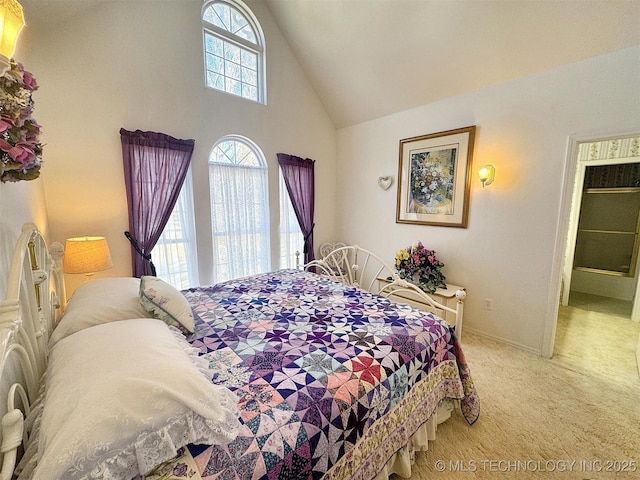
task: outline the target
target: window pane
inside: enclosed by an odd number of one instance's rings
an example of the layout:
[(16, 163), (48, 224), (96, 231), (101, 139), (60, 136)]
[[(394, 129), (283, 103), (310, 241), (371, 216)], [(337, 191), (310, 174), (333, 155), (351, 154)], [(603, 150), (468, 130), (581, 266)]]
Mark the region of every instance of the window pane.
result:
[(241, 79), (240, 68), (241, 67), (237, 64), (229, 61), (225, 61), (225, 72), (227, 76), (228, 77), (232, 79), (239, 80)]
[(224, 62), (220, 57), (208, 54), (206, 56), (206, 69), (215, 72), (219, 74), (224, 74), (224, 70), (223, 68)]
[(249, 68), (253, 70), (257, 70), (257, 56), (256, 54), (245, 49), (242, 49), (241, 54), (241, 64), (245, 67)]
[(227, 60), (232, 61), (236, 63), (240, 63), (240, 47), (231, 44), (225, 41), (224, 58)]
[(304, 261), (303, 249), (304, 245), (304, 239), (301, 231), (289, 196), (281, 172), (280, 175), (280, 264), (280, 268), (297, 268), (297, 261), (301, 265)]
[(194, 217), (190, 176), (187, 176), (177, 202), (161, 236), (152, 252), (152, 260), (156, 268), (157, 276), (179, 289), (184, 289), (198, 285), (198, 277), (196, 255)]
[(254, 87), (247, 85), (243, 85), (242, 92), (242, 96), (246, 98), (256, 100), (257, 98), (257, 91), (256, 87)]
[(209, 34), (205, 34), (205, 42), (206, 52), (213, 54), (220, 57), (223, 55), (223, 41), (220, 39)]
[(252, 28), (249, 24), (246, 19), (241, 13), (234, 9), (233, 9), (231, 13), (231, 32), (253, 43), (257, 43), (255, 34)]
[(234, 33), (239, 36), (247, 40), (254, 43), (257, 43), (256, 35), (250, 25), (246, 24), (245, 25), (245, 26)]
[(255, 154), (253, 150), (246, 144), (236, 142), (236, 163), (241, 164), (247, 166), (261, 166), (261, 163), (258, 158)]
[(203, 15), (203, 19), (225, 30), (229, 31), (230, 25), (230, 15), (229, 6), (222, 4), (214, 4), (205, 10)]
[(257, 84), (257, 76), (255, 71), (247, 69), (248, 68), (242, 68), (242, 82), (246, 85), (255, 87)]
[(207, 86), (209, 87), (216, 88), (220, 88), (220, 84), (224, 79), (225, 78), (220, 75), (212, 72), (207, 72), (206, 81)]
[(232, 93), (235, 95), (239, 95), (241, 91), (241, 83), (235, 80), (228, 78), (227, 78), (225, 82), (225, 89), (228, 93)]

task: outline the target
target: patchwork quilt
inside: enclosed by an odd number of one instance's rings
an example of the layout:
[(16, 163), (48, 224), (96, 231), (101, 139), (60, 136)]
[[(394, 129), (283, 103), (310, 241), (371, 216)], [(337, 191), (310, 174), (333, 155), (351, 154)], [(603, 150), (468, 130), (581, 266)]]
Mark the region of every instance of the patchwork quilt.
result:
[(171, 478), (175, 472), (190, 478), (242, 480), (373, 478), (387, 461), (434, 412), (440, 402), (447, 398), (460, 400), (461, 411), (471, 425), (479, 416), (479, 401), (459, 344), (451, 327), (444, 321), (430, 314), (309, 272), (294, 270), (282, 270), (183, 292), (193, 308), (197, 329), (188, 339), (211, 364), (213, 382), (227, 387), (238, 396), (242, 427), (236, 440), (226, 446), (189, 446), (184, 458), (161, 478)]

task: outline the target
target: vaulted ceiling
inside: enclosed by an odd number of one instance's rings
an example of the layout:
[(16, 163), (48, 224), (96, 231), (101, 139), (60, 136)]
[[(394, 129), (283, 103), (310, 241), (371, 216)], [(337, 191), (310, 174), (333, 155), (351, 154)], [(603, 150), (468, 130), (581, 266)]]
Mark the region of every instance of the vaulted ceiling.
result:
[[(411, 108), (617, 50), (640, 44), (640, 0), (260, 0), (266, 3), (336, 126), (341, 128)], [(103, 2), (117, 0), (21, 0), (28, 21), (36, 28), (39, 22), (51, 22)]]

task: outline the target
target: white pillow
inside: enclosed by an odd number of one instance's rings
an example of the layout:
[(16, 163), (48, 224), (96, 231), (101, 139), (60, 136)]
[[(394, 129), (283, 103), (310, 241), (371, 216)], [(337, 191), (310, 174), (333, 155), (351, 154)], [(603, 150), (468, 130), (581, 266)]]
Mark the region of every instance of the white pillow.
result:
[(176, 288), (159, 278), (152, 276), (142, 276), (140, 280), (140, 303), (153, 317), (161, 320), (170, 325), (177, 327), (185, 333), (194, 333), (194, 319), (191, 307), (187, 300)]
[(46, 378), (46, 387), (38, 440), (37, 465), (31, 475), (25, 471), (23, 477), (41, 480), (90, 478), (95, 479), (131, 478), (147, 473), (159, 464), (174, 457), (178, 448), (191, 443), (212, 445), (229, 443), (236, 437), (239, 427), (237, 397), (224, 387), (212, 384), (209, 377), (205, 375), (207, 363), (178, 331), (154, 319), (135, 319), (104, 324), (83, 330), (58, 342), (51, 351)]
[(138, 293), (140, 285), (140, 279), (131, 277), (117, 277), (91, 280), (84, 283), (74, 291), (73, 295), (50, 338), (50, 346), (69, 335), (89, 327), (109, 322), (130, 319), (152, 317), (140, 304), (138, 298)]

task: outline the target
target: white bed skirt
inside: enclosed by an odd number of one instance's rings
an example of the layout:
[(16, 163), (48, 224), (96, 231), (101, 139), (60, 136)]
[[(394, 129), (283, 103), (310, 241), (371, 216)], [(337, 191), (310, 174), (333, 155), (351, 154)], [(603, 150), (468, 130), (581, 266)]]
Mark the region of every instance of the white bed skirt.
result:
[(453, 401), (446, 400), (440, 404), (435, 412), (416, 432), (410, 439), (407, 445), (392, 456), (381, 471), (375, 478), (375, 480), (387, 480), (392, 474), (396, 474), (404, 478), (409, 478), (412, 474), (412, 467), (415, 461), (416, 452), (428, 450), (428, 443), (435, 440), (437, 427), (441, 423), (449, 419), (454, 408)]

